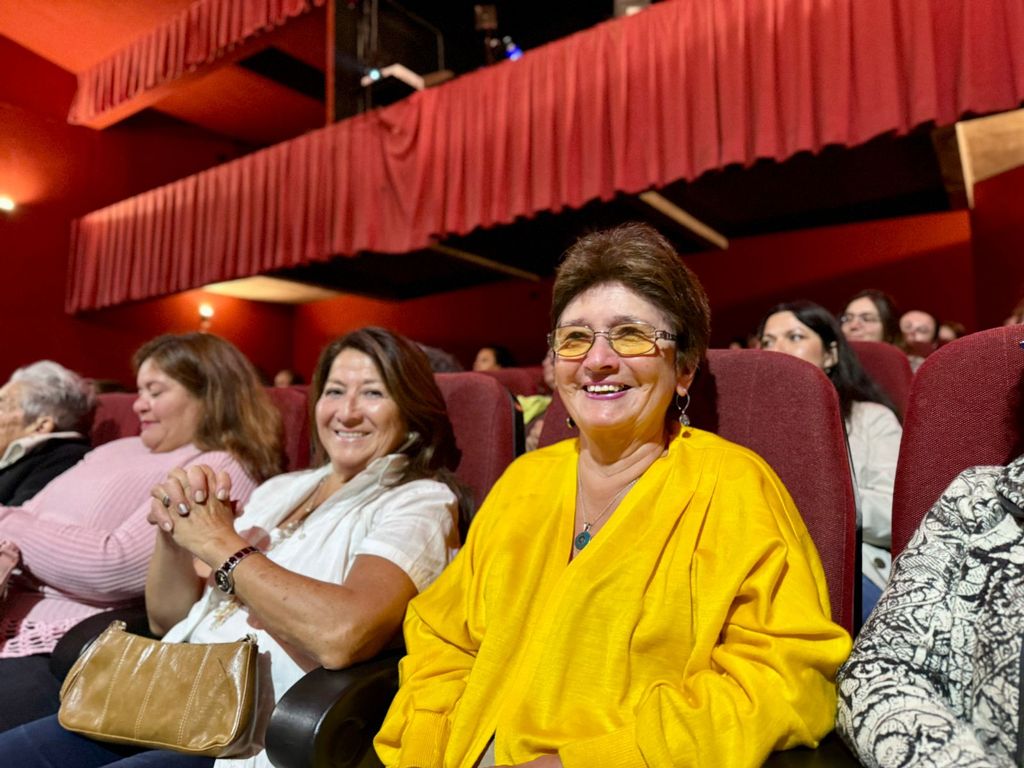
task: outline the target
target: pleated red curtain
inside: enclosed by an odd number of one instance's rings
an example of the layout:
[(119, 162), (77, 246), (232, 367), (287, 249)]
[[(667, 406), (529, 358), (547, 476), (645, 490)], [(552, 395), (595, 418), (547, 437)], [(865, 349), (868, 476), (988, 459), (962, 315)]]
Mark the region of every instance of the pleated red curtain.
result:
[(72, 312), (174, 292), (213, 282), (365, 251), (403, 252), (427, 246), (432, 239), (658, 186), (734, 163), (749, 164), (760, 158), (782, 159), (831, 144), (856, 145), (885, 132), (905, 132), (925, 122), (951, 123), (961, 115), (1011, 109), (1024, 101), (1024, 0), (687, 0), (657, 4), (637, 15), (612, 21), (528, 53), (521, 60), (492, 66), (382, 109), (345, 121), (89, 214), (75, 223), (67, 307)]
[(95, 118), (146, 91), (168, 84), (203, 65), (214, 62), (234, 47), (257, 35), (282, 25), (293, 18), (325, 4), (326, 0), (196, 0), (185, 11), (78, 76), (78, 87), (68, 117), (71, 124), (88, 124)]

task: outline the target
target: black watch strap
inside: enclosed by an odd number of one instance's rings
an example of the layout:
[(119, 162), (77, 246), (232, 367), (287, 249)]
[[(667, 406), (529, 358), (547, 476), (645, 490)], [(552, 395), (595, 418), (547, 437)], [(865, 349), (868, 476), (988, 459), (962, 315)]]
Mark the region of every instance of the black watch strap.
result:
[(255, 546), (246, 546), (228, 558), (220, 568), (215, 571), (214, 576), (215, 582), (219, 590), (228, 595), (235, 594), (234, 581), (232, 573), (235, 568), (244, 558), (252, 554), (261, 553), (261, 550)]

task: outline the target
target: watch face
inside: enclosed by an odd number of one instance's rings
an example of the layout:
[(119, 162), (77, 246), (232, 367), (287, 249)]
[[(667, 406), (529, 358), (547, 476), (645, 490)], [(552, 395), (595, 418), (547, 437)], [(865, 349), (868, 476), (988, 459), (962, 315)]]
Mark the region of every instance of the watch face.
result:
[(218, 588), (219, 589), (226, 594), (233, 594), (234, 588), (233, 581), (229, 573), (223, 570), (217, 570), (214, 574), (215, 581)]

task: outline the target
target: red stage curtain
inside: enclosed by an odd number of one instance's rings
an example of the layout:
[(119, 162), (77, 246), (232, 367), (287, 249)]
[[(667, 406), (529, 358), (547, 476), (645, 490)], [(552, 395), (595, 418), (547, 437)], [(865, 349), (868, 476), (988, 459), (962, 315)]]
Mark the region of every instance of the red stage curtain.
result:
[(100, 307), (360, 251), (407, 252), (440, 237), (654, 187), (735, 163), (749, 164), (760, 158), (782, 159), (831, 144), (856, 145), (887, 131), (904, 132), (929, 120), (948, 125), (964, 113), (1011, 109), (1024, 101), (1024, 0), (688, 0), (658, 4), (635, 16), (615, 20), (412, 97), (390, 107), (353, 118), (85, 216), (76, 223), (67, 306), (70, 311)]
[(184, 12), (78, 76), (78, 87), (68, 118), (71, 124), (87, 124), (93, 119), (150, 89), (165, 85), (205, 64), (211, 63), (250, 38), (284, 24), (290, 19), (324, 4), (327, 0), (196, 0)]

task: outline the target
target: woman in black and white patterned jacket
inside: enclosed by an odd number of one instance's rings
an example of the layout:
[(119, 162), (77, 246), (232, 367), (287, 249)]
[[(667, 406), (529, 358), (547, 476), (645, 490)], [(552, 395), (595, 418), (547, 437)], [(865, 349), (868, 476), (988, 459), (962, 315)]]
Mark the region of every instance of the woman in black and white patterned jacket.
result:
[(1023, 766), (1024, 747), (1021, 699), (1024, 629), (1024, 455), (1005, 467), (979, 467), (965, 471), (952, 483), (926, 517), (894, 569), (891, 580), (838, 677), (840, 696), (837, 729), (866, 766)]

